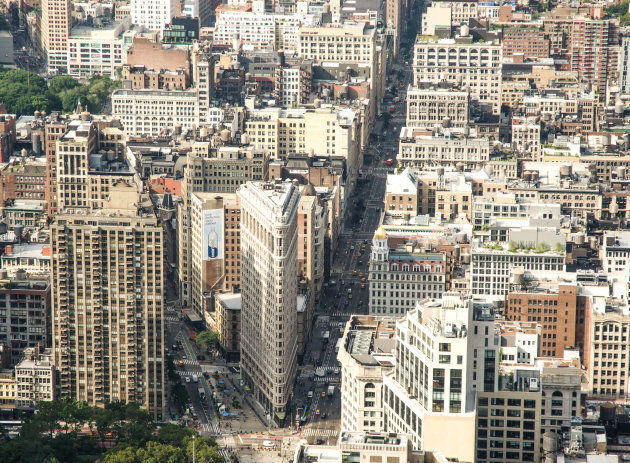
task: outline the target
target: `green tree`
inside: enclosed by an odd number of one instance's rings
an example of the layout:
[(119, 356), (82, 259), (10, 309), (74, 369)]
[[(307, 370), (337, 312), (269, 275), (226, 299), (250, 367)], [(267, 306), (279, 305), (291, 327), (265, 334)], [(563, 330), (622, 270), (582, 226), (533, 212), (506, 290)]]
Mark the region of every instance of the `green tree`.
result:
[(158, 433), (158, 438), (160, 442), (178, 447), (183, 447), (187, 440), (198, 434), (194, 429), (176, 425), (168, 424), (160, 429)]
[(143, 463), (184, 463), (184, 456), (181, 449), (167, 444), (163, 444), (159, 442), (148, 442), (144, 448), (140, 448), (136, 453), (137, 460)]
[(206, 330), (199, 333), (195, 338), (195, 342), (207, 349), (213, 347), (215, 347), (218, 342), (218, 333), (210, 330)]
[(50, 91), (56, 94), (62, 93), (62, 92), (76, 88), (82, 86), (76, 79), (71, 76), (54, 76), (50, 81), (49, 87)]

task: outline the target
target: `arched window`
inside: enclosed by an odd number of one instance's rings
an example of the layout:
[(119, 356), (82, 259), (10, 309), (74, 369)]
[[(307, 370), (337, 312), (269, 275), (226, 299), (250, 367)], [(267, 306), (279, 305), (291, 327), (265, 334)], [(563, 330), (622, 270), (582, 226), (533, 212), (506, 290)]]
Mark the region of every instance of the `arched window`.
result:
[(562, 398), (563, 396), (562, 392), (560, 391), (554, 391), (552, 395), (552, 397), (557, 398)]

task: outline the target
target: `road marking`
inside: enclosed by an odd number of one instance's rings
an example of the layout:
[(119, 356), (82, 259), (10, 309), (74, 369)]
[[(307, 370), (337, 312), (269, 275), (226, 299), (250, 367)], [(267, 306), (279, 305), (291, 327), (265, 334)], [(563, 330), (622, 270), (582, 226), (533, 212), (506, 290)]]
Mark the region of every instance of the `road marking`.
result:
[(311, 428), (307, 428), (302, 430), (302, 436), (323, 437), (334, 437), (339, 434), (339, 430), (333, 429)]

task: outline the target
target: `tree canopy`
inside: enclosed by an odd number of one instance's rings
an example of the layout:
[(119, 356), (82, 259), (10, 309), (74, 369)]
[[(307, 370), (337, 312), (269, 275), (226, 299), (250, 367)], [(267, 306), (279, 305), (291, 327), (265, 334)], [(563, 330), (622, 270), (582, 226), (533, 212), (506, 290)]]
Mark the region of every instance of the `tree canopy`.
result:
[(107, 76), (94, 76), (83, 84), (70, 76), (55, 76), (48, 82), (39, 75), (18, 69), (0, 70), (0, 103), (4, 103), (8, 112), (20, 115), (30, 115), (36, 110), (49, 112), (56, 111), (73, 112), (80, 101), (84, 109), (93, 112), (99, 112), (112, 90), (118, 86), (120, 82), (114, 82)]
[(40, 402), (38, 411), (24, 425), (19, 437), (10, 440), (6, 434), (0, 436), (0, 458), (5, 463), (25, 463), (38, 462), (55, 463), (80, 461), (92, 457), (89, 461), (101, 456), (104, 463), (188, 463), (192, 461), (192, 441), (194, 436), (196, 461), (203, 463), (221, 463), (222, 459), (218, 451), (216, 441), (201, 436), (193, 429), (171, 424), (161, 427), (156, 434), (156, 425), (147, 412), (134, 403), (111, 402), (102, 408), (90, 406), (86, 403), (70, 399), (62, 399), (54, 402)]

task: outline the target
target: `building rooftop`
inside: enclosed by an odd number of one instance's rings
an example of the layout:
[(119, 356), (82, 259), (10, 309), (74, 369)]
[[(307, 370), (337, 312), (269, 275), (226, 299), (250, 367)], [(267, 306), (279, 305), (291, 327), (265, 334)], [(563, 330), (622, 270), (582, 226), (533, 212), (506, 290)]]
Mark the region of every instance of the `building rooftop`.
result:
[(241, 310), (242, 306), (242, 294), (220, 293), (216, 297), (226, 309), (231, 310), (238, 311), (236, 310)]
[(395, 360), (395, 318), (387, 317), (377, 317), (354, 315), (346, 326), (344, 337), (345, 339), (343, 348), (354, 360), (363, 365), (368, 365), (386, 367), (393, 367)]
[(25, 244), (15, 244), (6, 247), (2, 259), (10, 258), (14, 259), (27, 258), (50, 260), (50, 244), (30, 243)]

